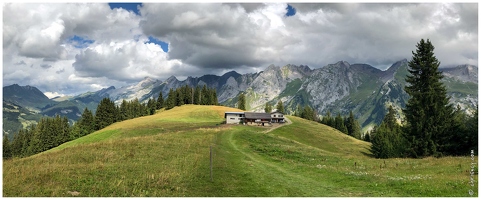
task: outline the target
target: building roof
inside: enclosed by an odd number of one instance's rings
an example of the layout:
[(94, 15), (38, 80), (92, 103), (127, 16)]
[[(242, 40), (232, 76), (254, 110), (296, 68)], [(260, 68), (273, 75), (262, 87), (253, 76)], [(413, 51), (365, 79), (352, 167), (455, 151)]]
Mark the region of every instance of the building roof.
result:
[(245, 118), (248, 119), (271, 119), (271, 115), (269, 113), (265, 113), (249, 112), (245, 112)]
[(224, 118), (228, 117), (227, 116), (227, 114), (244, 114), (244, 112), (225, 112)]
[(276, 111), (272, 112), (269, 114), (281, 113), (279, 114), (284, 114), (284, 113)]

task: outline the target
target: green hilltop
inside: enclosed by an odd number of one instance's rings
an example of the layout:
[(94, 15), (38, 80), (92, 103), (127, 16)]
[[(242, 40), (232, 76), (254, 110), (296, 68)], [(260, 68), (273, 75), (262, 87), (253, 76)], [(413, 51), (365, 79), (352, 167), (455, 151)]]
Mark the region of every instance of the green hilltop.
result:
[[(471, 162), (477, 163), (477, 157), (455, 157), (412, 159), (374, 159), (370, 153), (370, 143), (355, 139), (325, 125), (291, 116), (287, 116), (291, 123), (270, 131), (269, 128), (238, 125), (226, 125), (222, 124), (225, 111), (241, 111), (234, 108), (215, 106), (184, 105), (167, 111), (159, 110), (156, 114), (115, 123), (105, 128), (42, 153), (30, 157), (3, 160), (3, 197), (23, 197), (40, 196), (69, 197), (73, 196), (96, 197), (257, 197), (347, 197), (381, 196), (420, 197), (442, 196), (469, 197), (469, 191), (473, 190), (473, 196), (478, 196), (478, 174), (470, 175)], [(210, 171), (210, 147), (213, 151), (212, 181)], [(470, 177), (476, 180), (471, 187)]]

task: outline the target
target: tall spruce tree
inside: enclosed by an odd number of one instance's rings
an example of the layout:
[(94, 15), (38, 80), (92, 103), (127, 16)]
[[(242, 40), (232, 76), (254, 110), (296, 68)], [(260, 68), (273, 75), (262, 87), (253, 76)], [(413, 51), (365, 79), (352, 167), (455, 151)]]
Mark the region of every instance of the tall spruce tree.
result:
[(162, 91), (160, 91), (157, 101), (156, 109), (160, 109), (164, 107), (164, 101)]
[(407, 138), (410, 143), (412, 157), (424, 157), (434, 155), (438, 153), (447, 150), (443, 147), (450, 141), (453, 128), (454, 114), (452, 105), (449, 104), (449, 99), (446, 93), (446, 89), (441, 80), (443, 77), (442, 73), (438, 70), (440, 63), (434, 55), (434, 47), (429, 40), (422, 39), (416, 46), (416, 52), (412, 52), (413, 56), (411, 61), (408, 64), (408, 70), (410, 74), (408, 74), (406, 80), (408, 84), (404, 89), (410, 96), (406, 107), (403, 111), (406, 117), (407, 124), (406, 129)]
[(13, 140), (10, 144), (12, 157), (20, 157), (22, 152), (23, 143), (24, 137), (25, 139), (24, 129), (20, 129), (18, 133), (14, 136)]
[(285, 113), (284, 107), (282, 102), (283, 101), (279, 100), (276, 107), (277, 111), (281, 113)]
[(343, 133), (348, 134), (348, 132), (347, 128), (344, 123), (344, 119), (341, 116), (339, 112), (338, 115), (335, 117), (334, 122), (334, 128), (335, 128)]
[(361, 132), (359, 122), (355, 119), (353, 114), (351, 110), (349, 116), (346, 120), (345, 123), (345, 125), (348, 131), (348, 134), (353, 137), (357, 139), (361, 139)]
[(209, 101), (208, 97), (209, 98), (207, 87), (206, 85), (202, 85), (204, 86), (202, 87), (200, 97), (201, 95), (200, 104), (201, 105), (208, 105)]
[(8, 135), (4, 135), (3, 140), (3, 159), (8, 159), (12, 157), (12, 152), (11, 145), (8, 138)]
[(196, 88), (194, 90), (193, 100), (193, 104), (198, 105), (200, 105), (201, 101), (200, 103), (200, 94), (201, 90), (200, 86), (196, 86)]
[(95, 126), (96, 130), (99, 130), (107, 126), (116, 122), (117, 117), (116, 115), (117, 111), (116, 110), (115, 103), (111, 100), (108, 98), (103, 98), (97, 107), (96, 113), (94, 119), (96, 127)]
[(392, 106), (390, 106), (387, 114), (384, 118), (380, 126), (373, 130), (372, 134), (370, 139), (372, 144), (371, 151), (376, 158), (384, 158), (401, 157), (405, 157), (406, 153), (406, 149), (408, 148), (408, 144), (406, 139), (401, 129), (401, 126), (397, 122), (395, 116), (395, 111)]
[(266, 102), (265, 107), (264, 109), (265, 113), (271, 113), (272, 111), (272, 105), (271, 107), (270, 103)]
[(166, 106), (165, 104), (166, 110), (167, 110), (171, 109), (176, 106), (176, 98), (177, 96), (176, 91), (171, 88), (170, 88), (166, 102)]
[(244, 92), (243, 94), (242, 92), (239, 96), (237, 108), (241, 110), (246, 110), (246, 100)]

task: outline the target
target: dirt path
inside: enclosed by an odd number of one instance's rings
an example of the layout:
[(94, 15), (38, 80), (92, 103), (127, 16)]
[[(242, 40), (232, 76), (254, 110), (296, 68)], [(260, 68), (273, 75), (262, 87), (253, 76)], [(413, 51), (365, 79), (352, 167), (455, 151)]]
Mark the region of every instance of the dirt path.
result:
[(268, 130), (263, 131), (263, 133), (267, 133), (272, 131), (278, 128), (283, 126), (292, 124), (292, 122), (286, 117), (284, 118), (286, 122), (272, 127), (273, 128), (266, 129)]

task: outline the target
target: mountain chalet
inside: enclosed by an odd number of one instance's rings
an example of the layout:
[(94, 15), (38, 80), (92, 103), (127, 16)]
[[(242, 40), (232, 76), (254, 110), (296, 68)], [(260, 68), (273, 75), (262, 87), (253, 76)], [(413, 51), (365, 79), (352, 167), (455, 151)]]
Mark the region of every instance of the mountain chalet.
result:
[(254, 125), (265, 126), (266, 124), (275, 123), (284, 123), (284, 114), (280, 112), (265, 113), (253, 112), (225, 112), (226, 125), (227, 124), (239, 124), (241, 123), (249, 125)]

